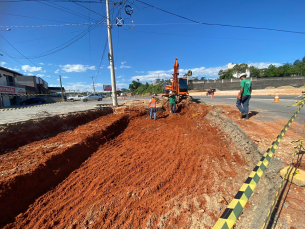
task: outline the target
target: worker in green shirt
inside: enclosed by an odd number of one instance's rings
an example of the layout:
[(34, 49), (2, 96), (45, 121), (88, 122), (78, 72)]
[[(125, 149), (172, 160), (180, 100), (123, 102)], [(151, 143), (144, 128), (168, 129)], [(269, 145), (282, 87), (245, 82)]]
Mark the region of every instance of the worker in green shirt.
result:
[(169, 94), (170, 109), (171, 114), (175, 113), (176, 109), (176, 107), (175, 94), (171, 93), (173, 92), (171, 90)]
[(244, 118), (244, 116), (247, 120), (249, 117), (248, 115), (249, 111), (249, 102), (251, 97), (252, 89), (252, 82), (248, 79), (246, 79), (247, 74), (245, 73), (240, 74), (241, 84), (240, 92), (239, 92), (236, 104), (237, 107), (241, 113), (241, 118)]

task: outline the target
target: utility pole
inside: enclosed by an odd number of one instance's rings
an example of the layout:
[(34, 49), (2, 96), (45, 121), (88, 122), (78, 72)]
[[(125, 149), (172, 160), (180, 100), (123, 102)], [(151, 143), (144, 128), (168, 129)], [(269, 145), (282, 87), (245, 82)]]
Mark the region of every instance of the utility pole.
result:
[(60, 84), (61, 88), (61, 93), (62, 101), (63, 103), (63, 93), (62, 86), (61, 75), (59, 75)]
[(116, 89), (115, 72), (113, 55), (112, 39), (111, 28), (110, 16), (109, 7), (109, 0), (106, 0), (107, 21), (108, 34), (109, 50), (109, 56), (108, 54), (110, 65), (111, 76), (112, 94), (113, 106), (117, 106), (117, 98)]
[(93, 90), (95, 94), (95, 89), (94, 85), (93, 76), (91, 76), (93, 84)]

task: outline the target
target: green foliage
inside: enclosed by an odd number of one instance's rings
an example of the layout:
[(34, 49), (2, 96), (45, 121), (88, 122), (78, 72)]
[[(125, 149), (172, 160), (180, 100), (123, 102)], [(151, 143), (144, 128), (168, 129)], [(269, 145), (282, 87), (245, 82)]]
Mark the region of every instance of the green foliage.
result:
[(182, 76), (192, 76), (192, 71), (191, 70), (188, 70), (188, 72)]
[(200, 80), (205, 80), (207, 78), (205, 77), (201, 77)]
[(163, 87), (162, 87), (164, 82), (167, 82), (167, 79), (166, 81), (162, 80), (161, 83), (154, 85), (149, 85), (149, 83), (147, 82), (144, 84), (143, 84), (138, 81), (132, 81), (132, 84), (129, 85), (129, 89), (135, 94), (143, 95), (148, 93), (151, 95), (155, 93), (159, 94), (162, 93), (163, 93)]
[(278, 67), (272, 64), (267, 67), (269, 68), (263, 69), (259, 69), (253, 66), (249, 66), (246, 64), (238, 64), (233, 67), (233, 69), (225, 70), (226, 71), (220, 70), (218, 74), (219, 75), (219, 79), (227, 79), (234, 78), (233, 75), (235, 73), (239, 74), (244, 72), (248, 69), (249, 69), (251, 77), (286, 77), (296, 75), (300, 75), (304, 76), (305, 74), (305, 56), (301, 59), (303, 60), (298, 59), (293, 62), (293, 64), (289, 63), (286, 63)]
[[(234, 78), (233, 75), (233, 69), (228, 69), (230, 70), (225, 71), (220, 70), (218, 74), (219, 74), (219, 75), (219, 79), (229, 79)], [(222, 72), (222, 75), (220, 75), (221, 74)], [(225, 73), (223, 73), (224, 71)]]

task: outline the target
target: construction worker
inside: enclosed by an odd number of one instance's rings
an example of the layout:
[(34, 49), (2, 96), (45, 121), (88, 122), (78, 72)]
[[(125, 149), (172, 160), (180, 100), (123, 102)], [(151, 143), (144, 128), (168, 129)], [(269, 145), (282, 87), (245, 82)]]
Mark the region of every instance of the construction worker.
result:
[(238, 96), (236, 104), (237, 107), (241, 113), (241, 116), (239, 117), (244, 118), (244, 116), (247, 120), (249, 118), (248, 114), (249, 110), (249, 102), (251, 97), (252, 89), (252, 82), (248, 79), (246, 79), (247, 74), (246, 73), (242, 73), (240, 76), (241, 82), (241, 88), (239, 94), (238, 92)]
[(155, 95), (153, 95), (150, 100), (149, 102), (150, 110), (150, 119), (152, 119), (152, 114), (154, 114), (154, 120), (157, 120), (156, 114), (157, 116), (156, 105), (156, 100), (154, 96)]
[(175, 94), (171, 93), (173, 92), (171, 90), (169, 94), (170, 109), (171, 114), (175, 113), (176, 109), (176, 107)]

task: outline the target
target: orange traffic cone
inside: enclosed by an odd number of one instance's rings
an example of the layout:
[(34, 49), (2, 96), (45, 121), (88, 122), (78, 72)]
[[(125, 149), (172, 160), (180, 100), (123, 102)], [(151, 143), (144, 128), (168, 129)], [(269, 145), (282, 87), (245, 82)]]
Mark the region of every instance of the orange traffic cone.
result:
[(214, 93), (212, 91), (211, 95), (211, 99), (213, 99), (213, 95)]
[(273, 102), (275, 103), (279, 103), (279, 97), (277, 92), (275, 98)]

